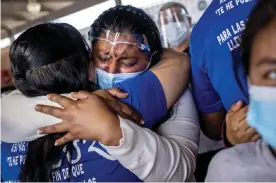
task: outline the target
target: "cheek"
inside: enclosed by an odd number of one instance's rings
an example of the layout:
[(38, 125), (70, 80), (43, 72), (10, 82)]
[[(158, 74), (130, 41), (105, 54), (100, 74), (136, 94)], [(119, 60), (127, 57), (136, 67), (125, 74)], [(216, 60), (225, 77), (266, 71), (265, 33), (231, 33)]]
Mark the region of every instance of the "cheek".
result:
[(249, 77), (251, 84), (258, 85), (262, 85), (263, 81), (262, 76), (258, 69), (258, 67), (251, 66), (250, 71)]
[(94, 63), (92, 62), (90, 62), (88, 70), (89, 80), (90, 81), (95, 81), (95, 70)]
[(144, 60), (144, 59), (140, 61), (139, 62), (140, 67), (143, 67), (141, 68), (146, 69), (149, 64), (150, 64), (149, 60)]
[(140, 60), (137, 65), (137, 67), (139, 67), (138, 71), (141, 71), (146, 69), (149, 63), (149, 61), (145, 60)]
[(100, 67), (102, 65), (101, 62), (96, 59), (94, 61), (95, 67)]

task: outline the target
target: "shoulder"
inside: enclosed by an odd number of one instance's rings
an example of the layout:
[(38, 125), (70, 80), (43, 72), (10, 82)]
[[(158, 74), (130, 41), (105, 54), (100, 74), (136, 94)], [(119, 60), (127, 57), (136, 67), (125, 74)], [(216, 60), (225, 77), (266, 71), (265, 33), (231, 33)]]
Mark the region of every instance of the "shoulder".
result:
[(204, 57), (207, 48), (210, 48), (214, 42), (213, 40), (215, 40), (217, 27), (220, 26), (219, 24), (214, 22), (218, 22), (220, 17), (217, 17), (215, 13), (215, 9), (217, 8), (219, 3), (216, 1), (212, 1), (211, 3), (194, 27), (191, 34), (190, 43), (190, 54), (192, 61), (192, 67), (197, 64), (201, 65), (203, 61), (202, 57)]
[(250, 143), (249, 143), (237, 145), (231, 148), (225, 149), (221, 151), (217, 154), (214, 157), (211, 161), (209, 166), (207, 175), (205, 181), (231, 181), (244, 180), (246, 177), (243, 176), (247, 176), (247, 172), (251, 170), (252, 165), (257, 162), (257, 146), (258, 148), (260, 142), (252, 142)]
[[(223, 164), (225, 163), (230, 166), (234, 163), (238, 163), (241, 162), (242, 159), (244, 163), (247, 158), (251, 158), (256, 155), (256, 146), (259, 145), (255, 142), (250, 142), (252, 143), (241, 144), (234, 146), (235, 147), (225, 149), (221, 151), (212, 159), (211, 164)], [(245, 157), (246, 159), (244, 159)], [(232, 158), (229, 158), (230, 157)]]
[(191, 40), (193, 42), (197, 42), (193, 40), (201, 40), (201, 38), (206, 38), (206, 36), (209, 32), (210, 28), (211, 29), (218, 25), (215, 23), (214, 23), (216, 20), (215, 11), (218, 7), (218, 3), (219, 4), (217, 1), (213, 1), (208, 7), (200, 18), (199, 20), (194, 27), (192, 31)]
[[(18, 142), (32, 139), (40, 135), (36, 134), (36, 132), (39, 127), (45, 126), (57, 123), (57, 119), (54, 117), (40, 113), (35, 111), (35, 107), (37, 104), (41, 104), (59, 107), (57, 103), (52, 102), (48, 100), (47, 96), (36, 97), (30, 98), (23, 95), (20, 91), (17, 90), (5, 96), (1, 99), (2, 111), (1, 119), (2, 131), (2, 140), (6, 142)], [(68, 94), (64, 96), (69, 96)]]
[(151, 83), (155, 85), (161, 85), (156, 75), (151, 71), (147, 71), (138, 76), (130, 79), (125, 80), (115, 85), (115, 87), (118, 87), (122, 89), (127, 89), (136, 90), (136, 88), (140, 88), (142, 84), (143, 85), (146, 86)]

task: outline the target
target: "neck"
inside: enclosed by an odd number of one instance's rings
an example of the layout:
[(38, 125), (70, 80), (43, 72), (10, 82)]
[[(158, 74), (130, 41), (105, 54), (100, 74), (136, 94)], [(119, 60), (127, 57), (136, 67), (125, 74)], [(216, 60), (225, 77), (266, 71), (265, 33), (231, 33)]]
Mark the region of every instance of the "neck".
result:
[(189, 40), (186, 40), (184, 43), (179, 46), (173, 47), (172, 48), (177, 51), (182, 52), (188, 48), (189, 46)]

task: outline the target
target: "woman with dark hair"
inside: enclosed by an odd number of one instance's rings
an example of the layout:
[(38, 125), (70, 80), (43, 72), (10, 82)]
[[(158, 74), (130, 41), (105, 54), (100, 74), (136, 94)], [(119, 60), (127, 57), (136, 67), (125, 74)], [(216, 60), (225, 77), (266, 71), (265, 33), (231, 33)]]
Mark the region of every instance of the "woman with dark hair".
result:
[(206, 181), (233, 182), (237, 181), (242, 182), (276, 182), (276, 176), (275, 172), (276, 166), (276, 117), (275, 113), (276, 109), (276, 30), (276, 0), (259, 0), (255, 8), (250, 15), (242, 39), (243, 57), (242, 55), (244, 66), (249, 78), (249, 88), (250, 102), (247, 114), (247, 118), (249, 126), (257, 130), (261, 137), (261, 139), (256, 142), (252, 142), (244, 144), (238, 145), (230, 149), (224, 150), (215, 156), (210, 165)]
[[(98, 84), (103, 88), (109, 88), (113, 85), (125, 79), (137, 76), (149, 68), (157, 64), (162, 59), (161, 56), (163, 51), (157, 26), (154, 22), (143, 10), (130, 6), (125, 6), (119, 5), (103, 12), (94, 22), (90, 27), (89, 36), (92, 48), (91, 56), (96, 68), (96, 77), (101, 80)], [(188, 85), (188, 80), (184, 80), (184, 86)], [(162, 85), (165, 91), (169, 87)], [(189, 72), (188, 69), (183, 72)], [(175, 97), (174, 102), (178, 99)], [(174, 82), (176, 86), (178, 82)]]
[[(26, 30), (11, 46), (10, 54), (11, 66), (16, 88), (21, 91), (25, 96), (32, 97), (46, 95), (50, 93), (69, 93), (73, 91), (86, 90), (91, 91), (95, 90), (93, 83), (88, 81), (88, 73), (89, 55), (88, 48), (78, 31), (68, 24), (42, 24)], [(40, 38), (40, 41), (35, 40), (41, 36), (39, 35), (46, 35), (46, 38)], [(67, 32), (67, 34), (61, 35), (56, 35), (62, 32)], [(64, 43), (69, 43), (66, 48)]]
[[(38, 113), (34, 115), (28, 107), (38, 103), (50, 104), (43, 98), (24, 98), (18, 93), (6, 97), (2, 102), (6, 105), (4, 119), (5, 134), (3, 135), (9, 142), (18, 142), (20, 134), (23, 140), (36, 140), (29, 143), (28, 149), (36, 152), (37, 156), (27, 156), (26, 163), (23, 167), (19, 180), (28, 181), (126, 181), (153, 180), (182, 180), (191, 179), (193, 173), (197, 149), (198, 127), (195, 110), (189, 91), (187, 91), (179, 104), (179, 109), (188, 104), (190, 109), (184, 110), (189, 114), (173, 115), (174, 119), (169, 120), (171, 126), (176, 118), (180, 132), (174, 132), (165, 122), (160, 134), (169, 139), (164, 139), (152, 132), (119, 118), (110, 111), (108, 112), (107, 104), (93, 95), (89, 98), (78, 101), (80, 112), (72, 111), (71, 116), (76, 115), (84, 117), (81, 122), (88, 122), (85, 128), (80, 124), (70, 123), (75, 125), (74, 130), (84, 130), (73, 135), (81, 135), (72, 143), (67, 143), (63, 148), (53, 146), (58, 145), (74, 139), (68, 137), (60, 141), (56, 141), (60, 136), (58, 132), (54, 135), (44, 136), (50, 139), (49, 143), (45, 143), (42, 138), (37, 139), (40, 135), (34, 135), (35, 129), (57, 123), (55, 118)], [(164, 115), (165, 107), (170, 108), (181, 93), (187, 82), (187, 73), (183, 73), (187, 63), (175, 58), (170, 52), (165, 51), (166, 58), (154, 67), (151, 72), (146, 72), (132, 79), (127, 76), (123, 79), (130, 79), (111, 86), (117, 86), (130, 94), (124, 101), (133, 106), (141, 115), (145, 122), (144, 127), (153, 127)], [(138, 144), (144, 143), (145, 138), (150, 141), (155, 140), (153, 146), (156, 155), (158, 149), (158, 159), (164, 155), (173, 160), (170, 164), (178, 164), (178, 170), (171, 166), (168, 174), (157, 177), (156, 170), (157, 166), (146, 171), (136, 166), (133, 171), (140, 179), (130, 172), (124, 163), (125, 168), (112, 156), (116, 153), (110, 154), (113, 145), (117, 145), (124, 131), (123, 137), (138, 135), (139, 139), (136, 143), (131, 141), (125, 148), (131, 145), (136, 144), (135, 148), (125, 155), (140, 159), (140, 154), (135, 153), (138, 147), (140, 153), (143, 148)], [(56, 82), (55, 77), (62, 84), (71, 77), (81, 78), (82, 74), (78, 72), (79, 62), (73, 62), (75, 59), (67, 59), (68, 53), (63, 55), (73, 66), (60, 69), (65, 64), (58, 64), (64, 58), (58, 58), (57, 65), (53, 67), (51, 61), (46, 57), (37, 57), (37, 61), (41, 65), (31, 64), (34, 68), (25, 70), (24, 78), (29, 79), (31, 91), (41, 90), (43, 93), (48, 87), (51, 92), (62, 93), (50, 87), (51, 82)], [(67, 35), (63, 31), (54, 29), (56, 33), (51, 39), (38, 32), (33, 40), (37, 40), (37, 47), (28, 47), (28, 41), (23, 39), (26, 34), (22, 34), (18, 39), (18, 44), (24, 48), (26, 56), (23, 60), (30, 57), (29, 49), (37, 54), (43, 53), (47, 55), (53, 54), (61, 47), (70, 47), (70, 42), (73, 46), (72, 53), (78, 52), (71, 39), (75, 36), (62, 40), (53, 37)], [(21, 133), (26, 129), (20, 129), (20, 123), (20, 119), (10, 115), (11, 107), (6, 103), (15, 101), (20, 102), (14, 110), (22, 109), (26, 118), (17, 114), (22, 120), (27, 118), (32, 127), (28, 126), (29, 133)], [(36, 78), (41, 74), (47, 74), (55, 76), (52, 80), (37, 84)], [(143, 58), (154, 58), (159, 54), (151, 55), (141, 53), (133, 56), (139, 61)], [(55, 49), (47, 50), (49, 45), (44, 47), (45, 43), (52, 45), (56, 40), (61, 44)], [(51, 114), (58, 110), (49, 108), (45, 113)], [(59, 112), (67, 110), (68, 106), (61, 102), (64, 110), (59, 109)], [(39, 117), (41, 123), (37, 124), (33, 118), (35, 116)], [(135, 130), (139, 134), (126, 134), (130, 130)], [(175, 78), (184, 80), (174, 85)], [(53, 72), (56, 66), (63, 73)], [(174, 142), (174, 134), (178, 134), (177, 143)], [(25, 65), (21, 62), (15, 62), (16, 66)], [(93, 70), (88, 70), (88, 74), (93, 77)], [(163, 144), (161, 149), (156, 147), (159, 143)], [(176, 61), (171, 64), (165, 60)], [(59, 126), (66, 125), (64, 120)], [(82, 141), (78, 139), (86, 139), (90, 142)], [(183, 135), (183, 130), (190, 130)], [(151, 166), (151, 164), (146, 164), (144, 168)], [(88, 90), (85, 83), (83, 89)], [(72, 105), (72, 100), (66, 103)], [(69, 34), (74, 31), (66, 30)], [(26, 67), (19, 67), (19, 71)], [(101, 80), (97, 78), (99, 86)], [(125, 146), (118, 146), (120, 150)], [(168, 69), (172, 72), (174, 74), (169, 74)], [(70, 92), (64, 89), (65, 94)], [(17, 131), (12, 137), (10, 134)], [(162, 147), (169, 148), (170, 152)], [(20, 56), (14, 59), (22, 59)], [(161, 96), (164, 90), (165, 96)], [(54, 117), (63, 118), (58, 115)], [(134, 159), (126, 161), (129, 163)], [(106, 168), (98, 169), (102, 166)], [(74, 117), (70, 119), (79, 119)], [(31, 96), (37, 96), (41, 94)]]
[[(141, 9), (129, 6), (118, 5), (103, 12), (93, 23), (90, 28), (89, 35), (89, 39), (91, 42), (92, 48), (92, 54), (96, 67), (104, 70), (109, 73), (128, 73), (140, 71), (146, 69), (149, 62), (151, 67), (160, 61), (163, 50), (158, 29), (153, 20)], [(140, 52), (149, 58), (143, 59), (131, 56)], [(122, 49), (126, 49), (131, 52), (128, 55), (121, 53)], [(114, 64), (114, 62), (119, 63), (121, 64)], [(116, 65), (116, 68), (111, 66)], [(105, 49), (100, 51), (99, 49)], [(148, 61), (147, 63), (142, 63)]]

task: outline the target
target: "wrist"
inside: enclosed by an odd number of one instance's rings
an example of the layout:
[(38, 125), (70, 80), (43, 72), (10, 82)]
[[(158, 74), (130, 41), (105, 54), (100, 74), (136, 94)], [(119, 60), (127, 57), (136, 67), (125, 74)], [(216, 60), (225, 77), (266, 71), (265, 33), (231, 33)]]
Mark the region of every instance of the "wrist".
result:
[(120, 145), (120, 141), (123, 137), (123, 133), (121, 128), (120, 125), (120, 121), (118, 117), (116, 115), (116, 118), (111, 121), (113, 122), (103, 128), (106, 130), (102, 130), (103, 132), (103, 134), (99, 140), (100, 143), (106, 146), (116, 146)]
[(233, 142), (229, 134), (230, 133), (228, 127), (227, 129), (227, 125), (226, 120), (223, 125), (223, 128), (222, 133), (223, 131), (222, 137), (224, 144), (225, 147), (228, 148), (233, 146)]

